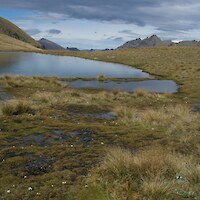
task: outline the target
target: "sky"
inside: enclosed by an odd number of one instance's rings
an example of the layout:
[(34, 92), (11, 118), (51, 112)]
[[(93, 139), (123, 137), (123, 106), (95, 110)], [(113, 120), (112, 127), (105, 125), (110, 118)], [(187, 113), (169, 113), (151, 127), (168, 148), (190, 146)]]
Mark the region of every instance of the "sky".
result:
[(45, 38), (55, 42), (65, 47), (77, 47), (80, 49), (94, 49), (115, 48), (130, 40), (138, 38), (145, 38), (155, 34), (164, 40), (171, 40), (175, 41), (188, 40), (200, 40), (200, 0), (135, 0), (0, 0), (0, 16), (1, 16), (11, 21), (24, 30), (37, 40)]

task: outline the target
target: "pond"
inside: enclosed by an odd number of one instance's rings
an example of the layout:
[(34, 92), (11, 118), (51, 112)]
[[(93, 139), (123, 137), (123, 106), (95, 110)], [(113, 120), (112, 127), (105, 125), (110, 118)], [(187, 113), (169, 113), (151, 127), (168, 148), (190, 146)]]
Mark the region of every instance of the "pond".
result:
[(123, 65), (103, 62), (90, 60), (67, 56), (59, 56), (49, 55), (34, 53), (10, 52), (2, 52), (0, 55), (0, 75), (6, 74), (10, 74), (30, 76), (46, 76), (53, 77), (51, 76), (60, 77), (71, 78), (75, 77), (88, 78), (92, 78), (96, 77), (101, 74), (108, 77), (131, 78), (148, 78), (149, 74), (142, 71), (143, 70), (136, 69)]
[[(7, 75), (13, 75), (36, 76), (42, 76), (64, 78), (96, 78), (100, 75), (111, 78), (151, 78), (151, 75), (140, 70), (135, 68), (124, 65), (112, 63), (91, 60), (67, 56), (58, 56), (41, 54), (35, 53), (13, 52), (0, 52), (0, 76)], [(88, 81), (80, 80), (76, 80), (74, 81), (68, 82), (68, 85), (74, 88), (81, 89), (96, 89), (119, 90), (133, 92), (139, 88), (145, 89), (150, 92), (167, 93), (174, 93), (178, 91), (178, 85), (174, 81), (168, 80), (154, 80), (132, 81), (127, 82), (125, 81), (113, 81), (109, 80), (105, 81), (92, 80)]]

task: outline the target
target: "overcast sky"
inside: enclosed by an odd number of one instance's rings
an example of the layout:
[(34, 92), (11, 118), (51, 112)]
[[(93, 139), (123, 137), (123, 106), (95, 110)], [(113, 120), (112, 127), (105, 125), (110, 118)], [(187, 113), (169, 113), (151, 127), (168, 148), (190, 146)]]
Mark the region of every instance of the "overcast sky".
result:
[(38, 39), (44, 37), (57, 43), (65, 47), (77, 47), (82, 49), (87, 48), (114, 48), (129, 40), (137, 39), (138, 37), (143, 38), (156, 34), (163, 39), (178, 40), (200, 40), (200, 0), (135, 0), (29, 0), (0, 0), (0, 16), (7, 18), (29, 33), (33, 38)]

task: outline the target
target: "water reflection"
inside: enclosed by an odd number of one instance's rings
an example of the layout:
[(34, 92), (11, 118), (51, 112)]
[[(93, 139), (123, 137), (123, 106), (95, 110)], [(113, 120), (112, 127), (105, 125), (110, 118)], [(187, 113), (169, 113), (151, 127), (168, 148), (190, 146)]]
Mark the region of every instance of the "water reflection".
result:
[(51, 76), (71, 78), (74, 77), (91, 78), (96, 77), (101, 74), (102, 74), (108, 77), (131, 78), (148, 78), (149, 74), (137, 69), (132, 68), (124, 65), (95, 61), (84, 59), (72, 57), (64, 56), (58, 56), (48, 55), (33, 53), (11, 52), (0, 53), (0, 74), (14, 74), (30, 76)]

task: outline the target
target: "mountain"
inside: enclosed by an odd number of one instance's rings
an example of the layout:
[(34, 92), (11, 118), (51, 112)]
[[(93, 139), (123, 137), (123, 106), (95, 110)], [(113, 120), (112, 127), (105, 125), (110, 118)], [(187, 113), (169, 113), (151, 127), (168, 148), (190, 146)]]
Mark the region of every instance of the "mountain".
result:
[(0, 50), (3, 51), (25, 51), (23, 50), (32, 51), (38, 51), (39, 49), (35, 47), (28, 43), (24, 42), (21, 41), (7, 35), (3, 34), (0, 33)]
[(192, 41), (182, 41), (176, 44), (176, 46), (200, 46), (200, 42), (198, 41), (194, 40)]
[(65, 48), (51, 41), (44, 38), (43, 38), (38, 41), (43, 49), (50, 50), (65, 50)]
[(39, 43), (35, 41), (35, 40), (22, 30), (14, 24), (11, 22), (1, 17), (0, 18), (0, 34), (3, 34), (16, 39), (21, 41), (24, 42), (28, 43), (36, 47), (40, 47)]
[(169, 46), (173, 45), (173, 42), (169, 40), (170, 41), (163, 41), (158, 37), (155, 35), (150, 36), (152, 37), (146, 37), (148, 38), (141, 40), (143, 39), (138, 38), (134, 40), (126, 42), (126, 43), (119, 47), (118, 48), (118, 49), (127, 48), (135, 48), (146, 47), (163, 46)]

